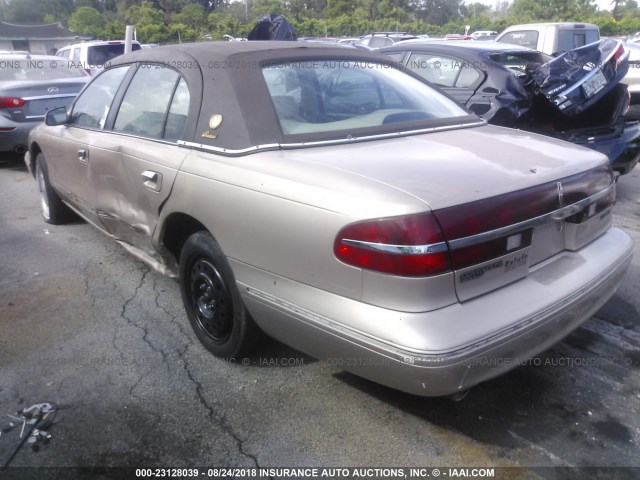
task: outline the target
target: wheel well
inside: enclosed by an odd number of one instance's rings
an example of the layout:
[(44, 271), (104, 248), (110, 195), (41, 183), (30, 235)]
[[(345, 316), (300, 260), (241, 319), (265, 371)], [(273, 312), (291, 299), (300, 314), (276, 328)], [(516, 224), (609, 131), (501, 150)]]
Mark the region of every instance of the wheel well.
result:
[(33, 143), (30, 147), (29, 149), (30, 155), (30, 170), (33, 176), (35, 177), (35, 163), (37, 155), (41, 153), (41, 149), (37, 143)]
[(179, 261), (182, 248), (187, 239), (193, 234), (199, 231), (207, 231), (206, 227), (196, 219), (184, 213), (172, 213), (166, 220), (163, 227), (163, 231), (161, 239), (163, 245), (175, 258), (178, 263)]

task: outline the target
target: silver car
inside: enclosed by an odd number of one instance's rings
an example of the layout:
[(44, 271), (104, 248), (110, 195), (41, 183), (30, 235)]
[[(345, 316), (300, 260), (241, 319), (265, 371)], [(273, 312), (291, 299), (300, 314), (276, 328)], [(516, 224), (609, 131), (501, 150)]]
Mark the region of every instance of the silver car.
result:
[(53, 56), (22, 54), (0, 54), (0, 152), (14, 151), (23, 154), (26, 150), (28, 133), (36, 125), (43, 121), (47, 111), (60, 107), (68, 106), (90, 79), (89, 75), (80, 68), (69, 64), (69, 62)]
[(633, 245), (628, 235), (611, 225), (616, 184), (606, 156), (543, 136), (489, 125), (387, 58), (363, 51), (318, 44), (286, 42), (226, 42), (156, 47), (120, 57), (89, 84), (70, 109), (49, 112), (46, 123), (31, 132), (26, 163), (37, 179), (44, 220), (57, 225), (77, 213), (161, 273), (179, 277), (184, 306), (191, 325), (204, 346), (219, 357), (236, 357), (260, 340), (260, 331), (315, 357), (324, 358), (356, 374), (403, 391), (426, 396), (454, 394), (507, 371), (559, 341), (589, 317), (612, 296), (630, 261)]

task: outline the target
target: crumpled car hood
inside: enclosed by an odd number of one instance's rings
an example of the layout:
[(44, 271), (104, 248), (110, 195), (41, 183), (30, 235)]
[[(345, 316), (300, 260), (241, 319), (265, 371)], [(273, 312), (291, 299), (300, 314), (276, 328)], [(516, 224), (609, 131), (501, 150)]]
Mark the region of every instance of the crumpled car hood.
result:
[(620, 41), (606, 38), (591, 44), (563, 53), (552, 60), (531, 70), (533, 81), (539, 90), (559, 111), (568, 116), (573, 116), (585, 110), (602, 98), (621, 81), (628, 71), (628, 54)]

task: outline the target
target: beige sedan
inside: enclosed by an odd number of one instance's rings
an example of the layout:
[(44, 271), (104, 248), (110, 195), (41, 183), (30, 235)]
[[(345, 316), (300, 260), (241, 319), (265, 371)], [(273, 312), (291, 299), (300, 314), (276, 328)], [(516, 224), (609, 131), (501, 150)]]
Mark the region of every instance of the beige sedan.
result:
[(428, 396), (455, 394), (508, 370), (553, 345), (583, 322), (612, 296), (629, 263), (633, 244), (624, 232), (611, 226), (616, 184), (606, 158), (596, 152), (534, 134), (490, 126), (385, 57), (353, 49), (293, 42), (239, 42), (179, 45), (150, 49), (119, 57), (82, 92), (70, 110), (50, 111), (45, 124), (32, 131), (26, 162), (38, 182), (44, 221), (59, 225), (73, 214), (81, 216), (158, 271), (179, 277), (186, 313), (201, 343), (218, 357), (236, 357), (260, 340), (261, 331), (293, 347), (372, 380), (411, 393)]

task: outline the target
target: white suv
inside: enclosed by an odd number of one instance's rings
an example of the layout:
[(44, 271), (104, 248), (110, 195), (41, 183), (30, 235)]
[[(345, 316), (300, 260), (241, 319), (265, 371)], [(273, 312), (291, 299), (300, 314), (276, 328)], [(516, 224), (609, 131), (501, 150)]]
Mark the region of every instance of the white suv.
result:
[[(116, 57), (123, 54), (125, 50), (125, 41), (94, 41), (81, 43), (65, 46), (57, 51), (56, 56), (62, 57), (81, 66), (89, 73), (93, 75), (98, 71), (103, 68), (104, 64)], [(132, 45), (132, 51), (140, 50), (142, 48), (139, 42), (133, 40)]]

